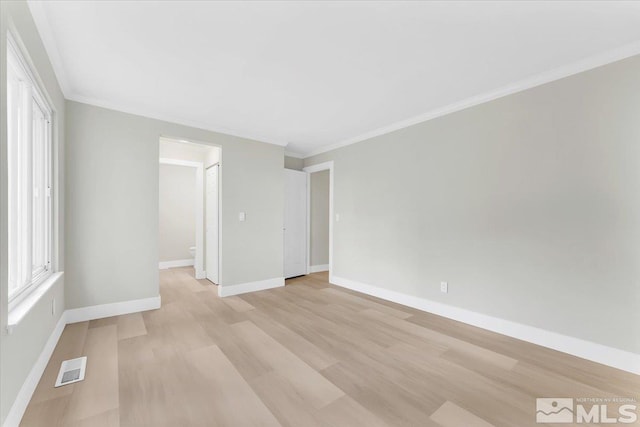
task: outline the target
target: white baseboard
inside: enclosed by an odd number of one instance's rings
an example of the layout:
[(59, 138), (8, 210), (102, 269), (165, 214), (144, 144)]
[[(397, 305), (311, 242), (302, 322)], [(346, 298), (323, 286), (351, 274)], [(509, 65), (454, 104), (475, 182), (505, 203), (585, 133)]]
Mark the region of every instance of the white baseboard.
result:
[(283, 277), (276, 278), (240, 284), (228, 286), (218, 286), (218, 293), (220, 297), (224, 297), (263, 290), (284, 286), (285, 281)]
[(80, 322), (114, 316), (157, 309), (161, 307), (161, 297), (158, 296), (149, 298), (106, 304), (91, 306), (74, 309), (65, 310), (66, 322), (67, 324)]
[(311, 273), (322, 272), (329, 271), (329, 264), (326, 264), (322, 265), (318, 265), (308, 266), (308, 272)]
[(184, 259), (167, 261), (159, 262), (159, 269), (166, 269), (178, 267), (194, 266), (194, 260), (193, 258), (191, 259)]
[(15, 400), (3, 424), (4, 427), (15, 427), (19, 425), (26, 409), (54, 350), (63, 331), (66, 324), (66, 317), (64, 312), (63, 312), (37, 360), (29, 373), (17, 395)]
[(340, 277), (334, 275), (331, 280), (333, 284), (420, 310), (438, 315), (545, 347), (636, 374), (640, 374), (640, 355), (623, 350), (527, 325), (486, 315), (457, 307), (398, 292)]

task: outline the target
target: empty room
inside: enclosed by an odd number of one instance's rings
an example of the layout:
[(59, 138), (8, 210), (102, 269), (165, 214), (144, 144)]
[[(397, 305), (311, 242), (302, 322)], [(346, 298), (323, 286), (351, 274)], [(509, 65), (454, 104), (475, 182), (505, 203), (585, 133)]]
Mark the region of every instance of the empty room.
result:
[(281, 426), (286, 427), (521, 427), (541, 425), (640, 425), (640, 1), (311, 1), (9, 0), (0, 3), (0, 426), (9, 427)]

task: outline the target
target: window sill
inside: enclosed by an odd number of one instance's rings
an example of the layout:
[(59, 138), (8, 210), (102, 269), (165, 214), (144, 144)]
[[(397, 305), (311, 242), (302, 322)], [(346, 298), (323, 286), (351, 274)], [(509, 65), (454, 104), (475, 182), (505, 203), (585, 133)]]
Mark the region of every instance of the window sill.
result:
[(56, 283), (60, 280), (64, 273), (61, 272), (54, 273), (39, 285), (15, 306), (11, 308), (8, 314), (7, 330), (10, 335), (13, 331), (13, 330), (25, 317), (42, 298), (53, 286)]

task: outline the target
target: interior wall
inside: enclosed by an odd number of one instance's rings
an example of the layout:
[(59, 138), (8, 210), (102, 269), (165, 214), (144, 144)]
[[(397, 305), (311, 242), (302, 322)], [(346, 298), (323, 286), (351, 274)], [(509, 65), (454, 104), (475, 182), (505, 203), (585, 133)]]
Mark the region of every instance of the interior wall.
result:
[[(304, 166), (334, 160), (334, 212), (341, 217), (334, 225), (333, 275), (633, 352), (640, 352), (640, 176), (640, 55), (306, 159)], [(448, 281), (449, 293), (440, 293), (440, 281)]]
[[(225, 286), (283, 277), (283, 240), (282, 231), (284, 202), (282, 161), (284, 154), (282, 147), (115, 111), (67, 100), (67, 220), (75, 225), (67, 232), (67, 306), (72, 308), (158, 296), (159, 154), (159, 137), (169, 135), (221, 147), (221, 195), (222, 247), (221, 284)], [(239, 222), (238, 212), (246, 212), (246, 221)]]
[(159, 164), (159, 262), (191, 259), (195, 258), (188, 252), (190, 247), (195, 246), (196, 214), (196, 168), (186, 166), (167, 164)]
[(330, 173), (328, 169), (310, 174), (310, 262), (309, 266), (329, 265), (329, 202), (330, 180)]
[(287, 156), (285, 156), (284, 159), (284, 168), (289, 169), (297, 170), (301, 171), (303, 169), (304, 165), (304, 160), (299, 158)]
[[(26, 1), (1, 1), (0, 6), (0, 67), (2, 74), (0, 81), (0, 102), (2, 106), (0, 120), (0, 182), (7, 183), (7, 94), (6, 87), (7, 31), (11, 28), (23, 43), (33, 67), (50, 99), (54, 111), (53, 120), (53, 153), (54, 165), (53, 178), (54, 216), (54, 234), (57, 244), (54, 248), (54, 264), (58, 271), (63, 271), (65, 266), (64, 239), (65, 223), (64, 198), (65, 102), (57, 80), (27, 5)], [(0, 424), (4, 422), (15, 400), (18, 393), (65, 309), (64, 277), (51, 287), (14, 330), (12, 335), (7, 334), (8, 305), (7, 260), (8, 251), (7, 192), (6, 185), (1, 185), (0, 190), (0, 381)], [(55, 305), (55, 315), (51, 310)]]

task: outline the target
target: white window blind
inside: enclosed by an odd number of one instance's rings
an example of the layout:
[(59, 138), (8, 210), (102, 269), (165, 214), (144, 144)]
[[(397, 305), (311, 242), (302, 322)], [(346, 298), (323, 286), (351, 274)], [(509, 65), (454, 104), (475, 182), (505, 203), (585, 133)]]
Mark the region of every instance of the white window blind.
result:
[(52, 161), (51, 151), (52, 139), (51, 111), (13, 39), (9, 35), (7, 46), (7, 86), (8, 186), (8, 244), (9, 301), (14, 302), (33, 288), (44, 281), (52, 272), (51, 254), (52, 242), (52, 194), (51, 183)]

